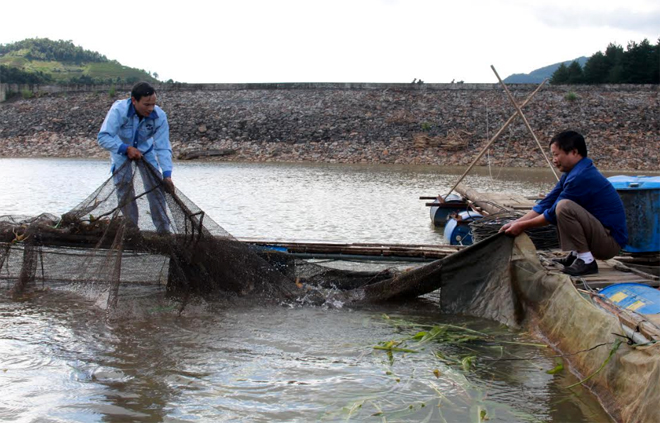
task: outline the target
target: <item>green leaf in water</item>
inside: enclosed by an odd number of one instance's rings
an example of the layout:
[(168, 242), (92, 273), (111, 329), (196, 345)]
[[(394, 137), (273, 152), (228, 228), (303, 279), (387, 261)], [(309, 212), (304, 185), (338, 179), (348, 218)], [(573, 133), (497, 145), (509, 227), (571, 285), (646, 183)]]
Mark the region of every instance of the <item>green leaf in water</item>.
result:
[(604, 368), (614, 355), (620, 346), (622, 342), (621, 340), (617, 340), (610, 351), (608, 356), (606, 359), (596, 371), (584, 379), (577, 382), (567, 387), (568, 390), (574, 387), (587, 381), (599, 373)]
[(177, 308), (176, 304), (171, 306), (161, 307), (155, 307), (148, 310), (149, 313), (153, 313), (168, 312), (173, 310)]
[(458, 360), (451, 357), (447, 357), (444, 353), (440, 351), (436, 351), (435, 354), (435, 356), (443, 362), (447, 363), (448, 364), (456, 364), (459, 362)]
[(424, 337), (429, 333), (425, 331), (421, 331), (417, 333), (411, 338), (415, 340), (420, 340), (424, 338)]
[(405, 348), (401, 348), (397, 347), (403, 342), (389, 341), (387, 342), (381, 342), (380, 345), (374, 346), (373, 349), (380, 350), (382, 350), (390, 352), (398, 352), (417, 353), (418, 351), (410, 349)]
[(464, 371), (470, 371), (474, 364), (473, 362), (476, 357), (474, 356), (465, 356), (461, 361), (461, 367), (462, 367)]
[(547, 374), (549, 374), (553, 375), (559, 373), (564, 370), (563, 359), (562, 361), (561, 357), (557, 357), (559, 358), (556, 358), (556, 366), (552, 369), (546, 371)]

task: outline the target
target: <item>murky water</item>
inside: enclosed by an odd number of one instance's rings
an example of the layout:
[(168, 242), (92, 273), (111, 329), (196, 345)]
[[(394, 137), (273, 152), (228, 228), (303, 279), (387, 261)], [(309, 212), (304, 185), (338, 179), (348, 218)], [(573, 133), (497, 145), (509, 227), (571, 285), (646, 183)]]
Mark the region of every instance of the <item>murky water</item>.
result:
[[(431, 224), (426, 203), (420, 196), (433, 196), (446, 193), (465, 169), (452, 168), (397, 166), (267, 164), (201, 163), (178, 163), (173, 174), (174, 183), (213, 219), (236, 237), (357, 242), (432, 243), (442, 242), (442, 233)], [(0, 159), (0, 214), (36, 214), (48, 212), (58, 215), (72, 208), (109, 177), (109, 165), (105, 161), (34, 159)], [(549, 169), (534, 170), (492, 169), (494, 179), (490, 177), (488, 168), (469, 174), (465, 181), (469, 186), (481, 189), (499, 189), (534, 195), (552, 188), (553, 176)]]
[[(581, 388), (565, 388), (576, 380), (569, 372), (545, 373), (557, 365), (552, 350), (534, 344), (537, 340), (489, 321), (441, 314), (432, 299), (380, 306), (335, 308), (271, 306), (250, 303), (250, 298), (193, 304), (180, 317), (158, 288), (139, 287), (126, 291), (114, 319), (107, 321), (95, 298), (60, 287), (16, 303), (6, 298), (6, 290), (0, 293), (0, 421), (287, 421), (383, 421), (596, 422), (609, 420), (593, 396)], [(404, 167), (261, 164), (177, 164), (174, 182), (228, 231), (239, 237), (330, 240), (351, 242), (440, 243), (442, 234), (430, 225), (428, 211), (417, 197), (445, 192), (462, 170)], [(97, 161), (0, 159), (0, 213), (33, 215), (44, 211), (59, 214), (74, 206), (109, 176), (107, 163)], [(531, 195), (548, 189), (553, 184), (550, 171), (493, 171), (500, 179), (491, 179), (487, 169), (467, 180), (473, 187), (514, 190)], [(475, 339), (451, 338), (421, 344), (410, 337), (433, 326), (450, 324), (482, 332)]]

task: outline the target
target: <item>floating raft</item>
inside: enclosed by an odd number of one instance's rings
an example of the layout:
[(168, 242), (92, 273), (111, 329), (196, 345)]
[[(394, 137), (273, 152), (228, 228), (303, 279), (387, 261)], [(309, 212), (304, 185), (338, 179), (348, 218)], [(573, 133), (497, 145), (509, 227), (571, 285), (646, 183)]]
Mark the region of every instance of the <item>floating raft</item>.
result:
[[(653, 287), (660, 287), (660, 277), (653, 275), (625, 265), (620, 261), (615, 258), (608, 260), (597, 260), (599, 271), (597, 274), (575, 277), (571, 277), (575, 285), (579, 286), (586, 285), (593, 289), (600, 289), (614, 284), (625, 283), (637, 283), (647, 285)], [(552, 258), (556, 258), (566, 254), (558, 251), (540, 251), (538, 253), (542, 263), (549, 273), (561, 273), (562, 266), (551, 261)]]
[(473, 208), (485, 215), (490, 215), (505, 212), (515, 212), (517, 211), (525, 213), (531, 210), (534, 205), (536, 200), (540, 198), (530, 198), (516, 193), (504, 192), (483, 192), (477, 191), (462, 184), (460, 184), (456, 187), (456, 191), (466, 198)]
[[(660, 277), (653, 272), (657, 267), (657, 259), (655, 267), (650, 261), (648, 268), (643, 270), (629, 266), (623, 263), (631, 264), (636, 260), (627, 254), (604, 261), (598, 260), (599, 274), (571, 278), (576, 285), (587, 285), (592, 288), (596, 289), (619, 283), (639, 283), (655, 287), (660, 287)], [(501, 192), (495, 193), (478, 191), (459, 183), (455, 190), (467, 199), (471, 206), (486, 215), (492, 215), (500, 213), (512, 213), (519, 212), (524, 214), (534, 206), (536, 199), (523, 196), (517, 193)], [(551, 273), (560, 273), (562, 267), (552, 262), (552, 258), (560, 257), (565, 253), (555, 250), (539, 250), (539, 256), (545, 268)]]
[(432, 261), (444, 258), (464, 248), (460, 246), (420, 244), (395, 244), (373, 243), (348, 243), (272, 240), (267, 240), (252, 238), (239, 238), (238, 240), (255, 246), (259, 248), (285, 252), (295, 255), (301, 258), (329, 258), (404, 261)]

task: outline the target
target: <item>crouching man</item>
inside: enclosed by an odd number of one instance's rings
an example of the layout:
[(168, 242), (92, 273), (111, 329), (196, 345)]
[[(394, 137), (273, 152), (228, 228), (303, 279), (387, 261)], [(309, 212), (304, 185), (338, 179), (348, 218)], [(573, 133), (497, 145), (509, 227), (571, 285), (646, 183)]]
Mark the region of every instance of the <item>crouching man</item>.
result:
[(499, 231), (516, 236), (528, 229), (553, 224), (557, 226), (561, 249), (570, 253), (565, 257), (554, 261), (564, 266), (563, 272), (572, 276), (579, 276), (598, 273), (598, 267), (595, 259), (605, 260), (614, 257), (626, 244), (628, 240), (625, 213), (622, 201), (613, 186), (598, 170), (587, 156), (587, 147), (583, 136), (575, 131), (564, 131), (554, 136), (550, 143), (554, 164), (563, 174), (553, 190), (529, 212), (522, 217), (503, 226)]

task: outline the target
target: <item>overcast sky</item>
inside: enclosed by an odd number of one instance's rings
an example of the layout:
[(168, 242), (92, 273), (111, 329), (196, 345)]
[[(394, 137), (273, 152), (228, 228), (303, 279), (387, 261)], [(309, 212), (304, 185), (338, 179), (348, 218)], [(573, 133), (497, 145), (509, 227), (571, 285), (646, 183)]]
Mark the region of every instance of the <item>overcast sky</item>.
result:
[(126, 1), (29, 0), (1, 2), (0, 45), (35, 37), (68, 40), (86, 49), (96, 51), (125, 65), (158, 73), (160, 79), (184, 82), (410, 82), (416, 77), (430, 83), (457, 81), (474, 82), (498, 82), (489, 66), (494, 65), (502, 78), (514, 73), (526, 73), (547, 65), (603, 51), (611, 41), (626, 47), (628, 41), (650, 40), (654, 45), (660, 36), (660, 0), (462, 0), (447, 1), (435, 0), (342, 0)]

